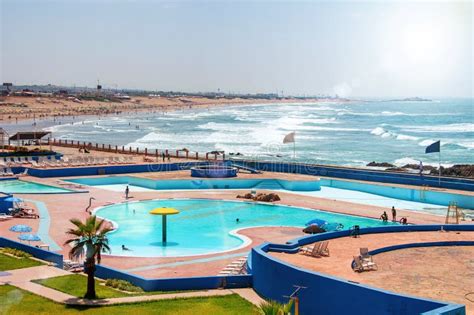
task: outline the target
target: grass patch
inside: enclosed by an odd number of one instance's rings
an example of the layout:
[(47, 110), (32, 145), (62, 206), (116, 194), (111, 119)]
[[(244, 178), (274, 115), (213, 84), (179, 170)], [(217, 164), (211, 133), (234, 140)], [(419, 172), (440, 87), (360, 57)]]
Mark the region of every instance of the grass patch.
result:
[(44, 264), (40, 262), (29, 258), (18, 258), (9, 256), (2, 253), (0, 253), (0, 271), (4, 271), (18, 269), (31, 267), (43, 265)]
[[(32, 281), (34, 282), (53, 289), (69, 294), (76, 297), (83, 297), (87, 290), (87, 277), (83, 275), (77, 274), (68, 275), (36, 280)], [(96, 288), (96, 294), (99, 299), (110, 298), (114, 298), (121, 297), (130, 296), (130, 294), (102, 285), (100, 285), (104, 283), (98, 280), (95, 280)]]
[(32, 255), (23, 251), (17, 249), (11, 248), (6, 247), (1, 249), (1, 252), (13, 255), (17, 257), (24, 258), (28, 258), (32, 257)]
[(193, 314), (231, 315), (252, 314), (258, 314), (257, 308), (250, 303), (235, 294), (226, 296), (206, 298), (193, 298), (156, 301), (101, 307), (79, 307), (67, 306), (53, 302), (44, 298), (22, 290), (9, 285), (0, 286), (0, 314), (19, 314), (23, 315), (54, 314), (118, 314), (158, 314), (163, 315), (172, 314), (176, 315)]
[[(191, 291), (155, 291), (145, 292), (140, 288), (132, 285), (128, 282), (120, 280), (113, 279), (106, 282), (100, 281), (96, 279), (95, 281), (96, 285), (96, 294), (99, 299), (146, 295), (153, 295), (186, 292), (193, 292)], [(75, 274), (69, 275), (55, 277), (44, 279), (32, 280), (34, 282), (42, 285), (68, 294), (73, 296), (82, 298), (86, 292), (87, 288), (87, 277), (80, 274)], [(112, 284), (117, 286), (115, 287), (104, 285), (108, 282)], [(122, 292), (128, 290), (126, 289), (135, 291)]]
[[(133, 285), (126, 281), (114, 279), (108, 280), (106, 282), (100, 281), (96, 279), (96, 294), (99, 299), (131, 296), (154, 295), (187, 292), (193, 292), (193, 290), (179, 291), (155, 291), (145, 292), (140, 288)], [(72, 275), (68, 275), (55, 277), (44, 279), (32, 280), (34, 282), (42, 285), (68, 294), (73, 296), (82, 298), (86, 292), (87, 288), (87, 280), (86, 276), (79, 274), (74, 274)], [(109, 286), (106, 285), (108, 281)], [(121, 292), (123, 291), (129, 291), (127, 292)], [(106, 286), (103, 285), (105, 282)]]
[(127, 281), (118, 279), (107, 279), (105, 283), (106, 286), (114, 288), (122, 291), (126, 291), (132, 293), (139, 293), (143, 292), (142, 288), (138, 287)]

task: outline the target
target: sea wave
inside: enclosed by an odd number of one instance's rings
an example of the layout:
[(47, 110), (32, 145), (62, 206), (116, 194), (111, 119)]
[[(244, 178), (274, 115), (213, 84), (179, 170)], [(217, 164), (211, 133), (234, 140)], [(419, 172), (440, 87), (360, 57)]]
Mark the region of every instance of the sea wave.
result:
[[(404, 158), (396, 159), (393, 163), (393, 164), (399, 167), (409, 164), (412, 164), (419, 165), (420, 161), (419, 159), (415, 159), (411, 157), (402, 157)], [(439, 163), (437, 162), (428, 162), (423, 160), (423, 165), (427, 166), (427, 165), (431, 166), (438, 167)], [(441, 163), (441, 166), (445, 167), (451, 167), (455, 164), (449, 163)]]
[(414, 113), (394, 112), (390, 111), (374, 112), (363, 112), (345, 111), (341, 111), (343, 112), (338, 112), (337, 115), (344, 116), (344, 115), (353, 116), (363, 116), (372, 117), (403, 116), (409, 116), (413, 117), (422, 116), (449, 116), (453, 114), (449, 113)]
[[(383, 138), (394, 138), (397, 140), (404, 140), (415, 141), (419, 140), (419, 137), (417, 137), (409, 135), (396, 133), (397, 132), (387, 130), (382, 127), (377, 127), (373, 129), (372, 129), (370, 133), (374, 135), (379, 136)], [(388, 126), (387, 124), (383, 124), (381, 125)]]
[(396, 137), (397, 140), (410, 140), (414, 141), (419, 140), (419, 137), (412, 136), (400, 134), (399, 133)]
[(437, 140), (430, 139), (426, 139), (418, 143), (418, 145), (423, 146), (428, 146), (437, 141)]
[(418, 132), (428, 132), (430, 133), (435, 132), (458, 133), (474, 132), (474, 123), (457, 123), (453, 124), (440, 125), (420, 126), (401, 126), (404, 130)]

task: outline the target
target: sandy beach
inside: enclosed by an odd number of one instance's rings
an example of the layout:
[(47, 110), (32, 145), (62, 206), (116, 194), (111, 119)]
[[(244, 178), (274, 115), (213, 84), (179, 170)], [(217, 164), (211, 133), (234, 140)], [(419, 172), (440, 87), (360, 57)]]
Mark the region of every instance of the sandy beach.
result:
[[(116, 115), (143, 112), (162, 112), (193, 108), (206, 108), (218, 106), (245, 104), (297, 103), (312, 103), (329, 101), (324, 99), (298, 99), (294, 98), (276, 99), (268, 99), (219, 98), (215, 99), (202, 97), (132, 97), (128, 100), (124, 100), (113, 102), (90, 100), (80, 100), (70, 97), (50, 96), (52, 97), (20, 96), (6, 96), (0, 98), (0, 121), (7, 123), (18, 121), (35, 119), (40, 120), (63, 117), (96, 115)], [(343, 101), (344, 100), (331, 99), (330, 101)]]

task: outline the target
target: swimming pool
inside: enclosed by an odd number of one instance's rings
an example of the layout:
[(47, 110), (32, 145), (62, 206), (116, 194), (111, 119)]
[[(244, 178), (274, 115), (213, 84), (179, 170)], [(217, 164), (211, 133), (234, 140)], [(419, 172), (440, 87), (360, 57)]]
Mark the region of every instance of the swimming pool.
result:
[[(96, 215), (114, 222), (119, 228), (109, 234), (109, 241), (112, 251), (111, 255), (124, 256), (151, 257), (184, 256), (199, 255), (228, 251), (245, 246), (250, 242), (247, 238), (236, 234), (236, 230), (249, 227), (264, 226), (281, 226), (304, 227), (305, 223), (313, 219), (318, 218), (333, 223), (341, 223), (346, 230), (356, 224), (365, 227), (395, 224), (390, 222), (384, 223), (378, 220), (287, 206), (263, 204), (248, 202), (215, 200), (197, 199), (167, 199), (165, 200), (152, 200), (124, 203), (107, 206), (95, 210)], [(181, 213), (167, 217), (167, 245), (163, 246), (161, 239), (162, 223), (161, 216), (150, 215), (149, 210), (159, 207), (170, 207), (178, 209)], [(126, 252), (121, 249), (122, 244), (131, 250)]]
[(8, 194), (49, 194), (66, 193), (70, 193), (74, 192), (74, 191), (57, 187), (36, 183), (19, 180), (0, 180), (0, 192)]
[[(131, 191), (172, 190), (218, 189), (258, 189), (279, 190), (293, 193), (375, 206), (386, 207), (394, 206), (398, 208), (440, 215), (446, 215), (446, 207), (452, 201), (457, 202), (458, 206), (465, 209), (474, 209), (474, 196), (457, 194), (420, 189), (414, 189), (367, 183), (329, 179), (323, 178), (316, 181), (293, 181), (273, 179), (226, 179), (172, 180), (155, 180), (129, 176), (108, 176), (104, 177), (67, 179), (68, 181), (80, 184), (99, 187), (104, 189), (123, 192), (128, 184)], [(473, 215), (473, 210), (465, 210), (468, 214)]]

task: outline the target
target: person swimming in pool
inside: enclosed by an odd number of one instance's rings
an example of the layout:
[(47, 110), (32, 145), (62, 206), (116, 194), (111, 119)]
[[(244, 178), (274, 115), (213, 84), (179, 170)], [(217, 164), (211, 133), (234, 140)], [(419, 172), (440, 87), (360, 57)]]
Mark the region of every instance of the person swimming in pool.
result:
[(130, 251), (130, 248), (129, 250), (126, 246), (125, 248), (125, 245), (122, 245), (122, 250), (125, 251)]
[(236, 223), (240, 223), (240, 219), (238, 218), (236, 218)]

